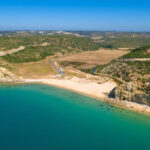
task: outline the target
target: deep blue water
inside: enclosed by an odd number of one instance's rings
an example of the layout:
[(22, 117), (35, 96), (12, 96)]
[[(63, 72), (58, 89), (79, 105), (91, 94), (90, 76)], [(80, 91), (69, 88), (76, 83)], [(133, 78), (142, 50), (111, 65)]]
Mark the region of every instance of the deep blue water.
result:
[(73, 92), (64, 90), (49, 86), (43, 85), (20, 85), (16, 86), (0, 86), (0, 150), (150, 150), (150, 118), (146, 116), (112, 107), (105, 103)]

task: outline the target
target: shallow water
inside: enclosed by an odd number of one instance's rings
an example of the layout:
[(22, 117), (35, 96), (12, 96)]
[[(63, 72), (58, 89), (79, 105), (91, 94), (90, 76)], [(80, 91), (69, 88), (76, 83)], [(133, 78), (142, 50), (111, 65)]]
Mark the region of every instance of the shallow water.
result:
[(0, 150), (128, 150), (141, 150), (150, 149), (150, 118), (146, 116), (112, 107), (105, 103), (73, 92), (44, 85), (20, 85), (16, 86), (0, 86)]

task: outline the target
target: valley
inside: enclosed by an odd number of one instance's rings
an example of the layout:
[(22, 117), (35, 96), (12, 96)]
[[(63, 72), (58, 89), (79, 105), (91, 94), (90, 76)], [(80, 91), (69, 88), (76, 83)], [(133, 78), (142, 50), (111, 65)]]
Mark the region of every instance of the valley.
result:
[[(129, 103), (141, 104), (145, 106), (149, 106), (150, 104), (149, 100), (150, 96), (150, 60), (149, 45), (145, 46), (138, 47), (128, 48), (128, 44), (124, 49), (123, 43), (121, 47), (116, 48), (104, 47), (102, 43), (94, 40), (95, 38), (87, 36), (66, 35), (61, 33), (62, 34), (46, 35), (27, 35), (21, 34), (21, 36), (15, 35), (11, 37), (0, 37), (1, 44), (0, 45), (0, 70), (1, 76), (0, 74), (1, 81), (8, 81), (33, 82), (39, 82), (51, 84), (65, 88), (79, 91), (79, 92), (96, 97), (96, 95), (100, 98), (106, 99), (110, 99), (111, 103), (113, 98), (113, 103), (117, 104), (121, 104), (125, 102), (128, 102), (127, 108), (132, 110), (137, 109), (132, 106), (130, 107)], [(61, 68), (65, 72), (64, 76), (58, 74), (52, 65), (52, 60), (55, 60), (55, 64), (57, 68)], [(128, 34), (116, 34), (116, 39), (119, 35), (124, 37), (124, 36)], [(141, 113), (143, 111), (143, 107), (140, 110)], [(102, 35), (106, 38), (106, 34)], [(139, 36), (143, 37), (143, 35), (137, 35)], [(148, 39), (147, 35), (144, 36)], [(131, 34), (129, 32), (128, 36)], [(108, 44), (110, 44), (108, 39)]]

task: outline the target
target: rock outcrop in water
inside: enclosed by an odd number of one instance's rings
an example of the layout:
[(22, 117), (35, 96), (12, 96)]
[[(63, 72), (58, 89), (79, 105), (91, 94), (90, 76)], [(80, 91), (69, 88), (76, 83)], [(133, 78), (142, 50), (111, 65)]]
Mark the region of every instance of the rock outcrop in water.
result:
[(7, 69), (2, 67), (0, 67), (0, 80), (16, 80), (17, 78), (17, 76), (12, 73)]

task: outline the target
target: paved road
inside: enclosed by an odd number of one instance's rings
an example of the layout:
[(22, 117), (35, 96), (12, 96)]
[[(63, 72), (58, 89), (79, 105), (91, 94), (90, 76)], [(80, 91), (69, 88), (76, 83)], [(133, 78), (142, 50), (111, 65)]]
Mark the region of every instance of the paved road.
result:
[(61, 68), (57, 68), (55, 64), (55, 60), (53, 58), (52, 61), (52, 65), (53, 69), (58, 73), (56, 74), (63, 76), (61, 77), (65, 76), (65, 73), (63, 69)]
[(52, 66), (55, 71), (59, 74), (58, 68), (57, 68), (55, 64), (55, 60), (53, 58), (52, 61)]

